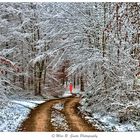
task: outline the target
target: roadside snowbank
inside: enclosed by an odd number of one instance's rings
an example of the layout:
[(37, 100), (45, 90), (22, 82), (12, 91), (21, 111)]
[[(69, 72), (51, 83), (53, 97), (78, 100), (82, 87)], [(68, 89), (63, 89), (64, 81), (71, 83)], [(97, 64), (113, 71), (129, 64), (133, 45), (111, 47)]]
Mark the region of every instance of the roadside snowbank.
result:
[(116, 118), (109, 115), (105, 116), (100, 115), (102, 114), (97, 113), (96, 114), (92, 114), (92, 117), (86, 116), (85, 117), (86, 121), (87, 120), (92, 124), (101, 130), (109, 132), (126, 132), (133, 131), (137, 131), (137, 130), (134, 125), (133, 125), (130, 123), (126, 123), (122, 124), (118, 122), (120, 121)]
[(64, 97), (69, 97), (73, 95), (68, 91), (65, 91), (65, 93), (61, 96)]
[(21, 105), (22, 105), (29, 108), (33, 108), (37, 106), (37, 105), (42, 103), (46, 101), (31, 101), (33, 100), (29, 101), (31, 100), (27, 101), (22, 100), (24, 101), (20, 100), (19, 101), (17, 100), (12, 100), (11, 102)]
[(42, 103), (46, 101), (37, 101), (29, 100), (31, 101), (17, 100), (10, 100), (12, 101), (8, 100), (10, 101), (0, 101), (0, 111), (1, 109), (0, 114), (0, 132), (13, 132), (17, 131), (17, 130), (25, 119), (26, 119), (31, 110), (32, 109), (37, 106), (37, 105)]

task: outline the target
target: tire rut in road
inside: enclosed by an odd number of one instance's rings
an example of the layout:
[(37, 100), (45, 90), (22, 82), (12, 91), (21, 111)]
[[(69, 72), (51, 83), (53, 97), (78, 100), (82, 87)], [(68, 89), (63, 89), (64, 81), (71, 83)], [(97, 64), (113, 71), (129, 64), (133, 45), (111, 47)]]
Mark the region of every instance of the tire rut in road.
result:
[(77, 108), (80, 100), (78, 97), (73, 98), (72, 100), (70, 99), (67, 103), (66, 101), (65, 108), (65, 112), (66, 118), (67, 118), (72, 131), (77, 132), (92, 132), (99, 131), (98, 129), (90, 124), (84, 119), (83, 119), (81, 114), (79, 113)]

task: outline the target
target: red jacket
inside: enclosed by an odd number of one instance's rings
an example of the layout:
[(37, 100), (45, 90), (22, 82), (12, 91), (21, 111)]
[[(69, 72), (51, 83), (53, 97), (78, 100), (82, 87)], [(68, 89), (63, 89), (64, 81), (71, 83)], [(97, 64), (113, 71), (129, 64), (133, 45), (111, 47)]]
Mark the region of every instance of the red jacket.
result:
[(72, 82), (69, 86), (70, 93), (71, 92), (72, 92), (73, 87), (72, 84)]

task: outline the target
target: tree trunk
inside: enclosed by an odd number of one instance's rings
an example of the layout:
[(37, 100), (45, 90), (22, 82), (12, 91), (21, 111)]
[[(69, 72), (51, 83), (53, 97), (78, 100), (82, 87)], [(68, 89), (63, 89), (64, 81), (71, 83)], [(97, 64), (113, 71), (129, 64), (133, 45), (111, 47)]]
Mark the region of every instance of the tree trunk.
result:
[[(103, 52), (102, 53), (104, 58), (106, 54), (106, 38), (105, 31), (103, 31), (102, 40), (102, 46)], [(102, 73), (104, 81), (103, 80), (104, 84), (103, 82), (104, 86), (105, 87), (103, 87), (105, 91), (107, 88), (107, 82), (108, 82), (110, 81), (106, 81), (106, 76), (104, 72), (104, 68), (102, 68), (103, 73), (102, 71)], [(104, 29), (106, 26), (106, 4), (105, 2), (103, 7), (104, 9), (104, 19), (103, 24), (104, 22)], [(108, 93), (106, 92), (105, 92), (106, 94)]]
[(74, 83), (74, 89), (76, 86), (76, 75), (74, 75), (74, 80), (73, 85)]
[(41, 83), (42, 79), (42, 71), (39, 72), (38, 83), (38, 93), (36, 94), (41, 95), (42, 87), (41, 89), (42, 81)]
[(80, 84), (79, 79), (79, 73), (76, 78), (76, 82), (79, 87), (79, 82)]
[(35, 65), (33, 73), (34, 73), (34, 91), (35, 95), (38, 95), (37, 91), (38, 92), (37, 79), (37, 73), (36, 69), (37, 71), (36, 65)]
[(42, 77), (44, 66), (44, 61), (40, 62), (42, 63), (38, 63), (38, 69), (39, 67), (38, 76), (38, 82), (37, 80), (38, 84), (37, 83), (38, 86), (37, 95), (41, 95), (42, 91)]
[(80, 78), (81, 87), (80, 88), (81, 91), (84, 91), (84, 84), (83, 73)]

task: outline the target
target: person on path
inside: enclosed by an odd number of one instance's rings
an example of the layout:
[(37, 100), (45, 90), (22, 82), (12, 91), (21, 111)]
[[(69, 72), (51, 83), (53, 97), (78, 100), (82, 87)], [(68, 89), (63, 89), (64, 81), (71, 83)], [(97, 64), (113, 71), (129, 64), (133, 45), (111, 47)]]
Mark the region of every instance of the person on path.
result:
[(69, 88), (70, 93), (72, 94), (73, 87), (72, 83), (70, 83)]

